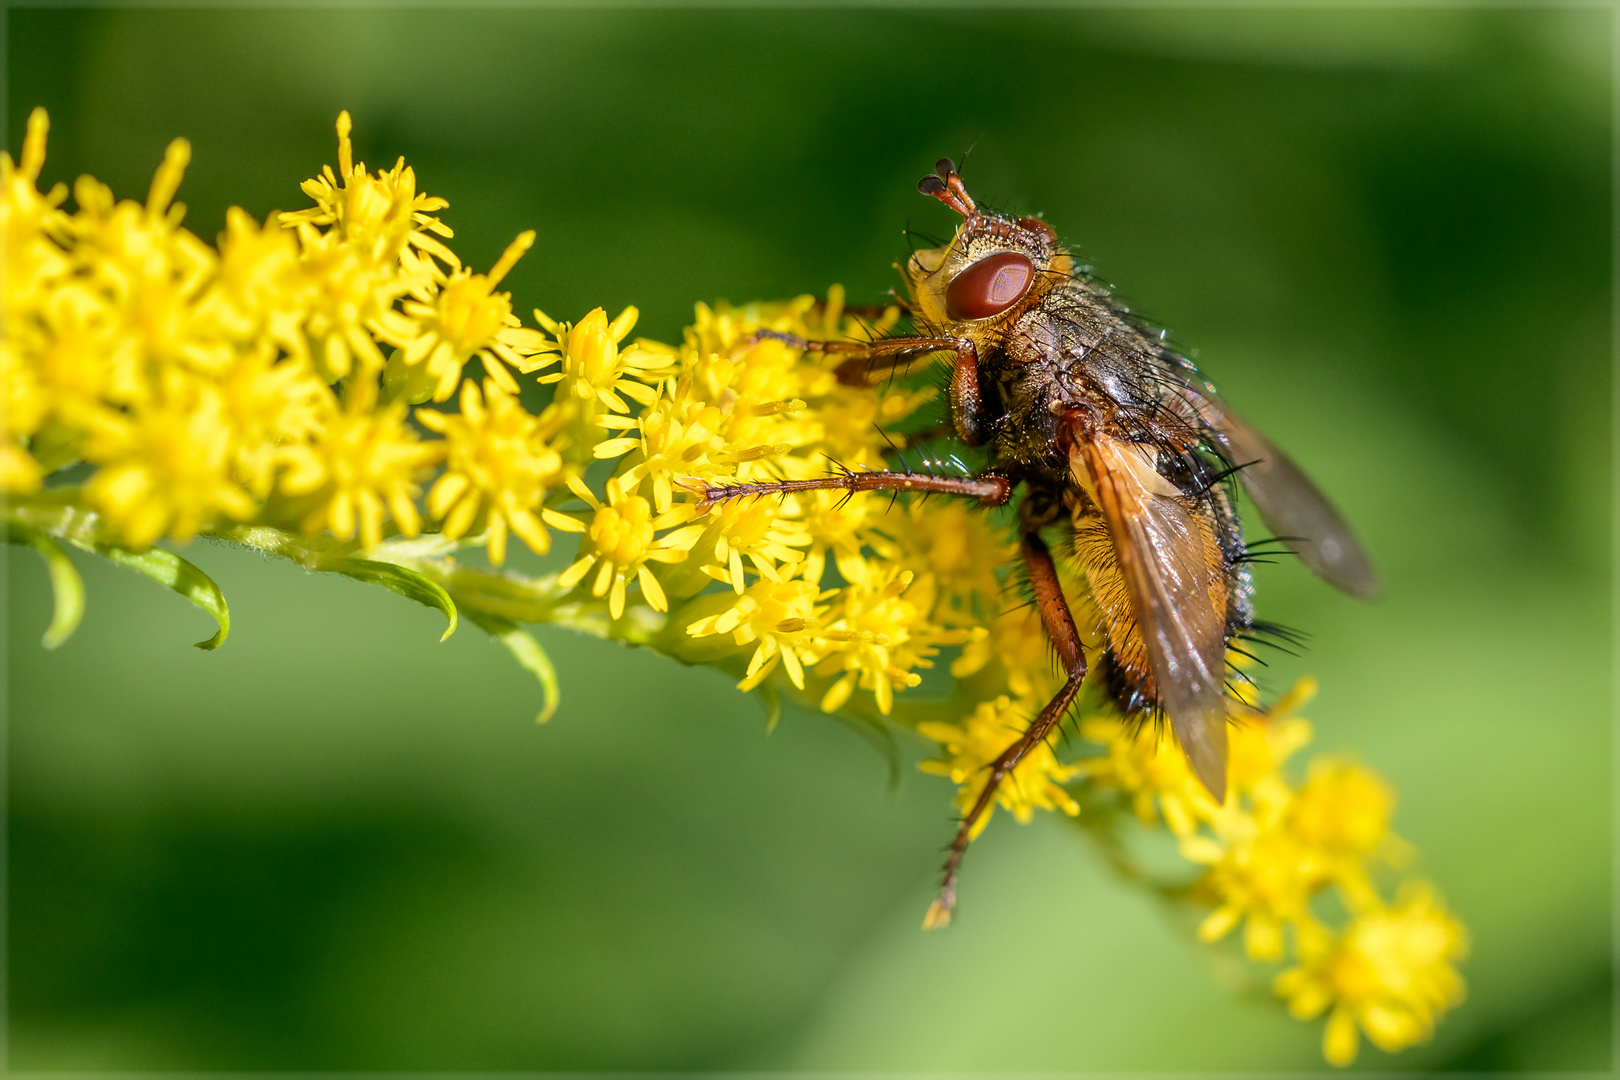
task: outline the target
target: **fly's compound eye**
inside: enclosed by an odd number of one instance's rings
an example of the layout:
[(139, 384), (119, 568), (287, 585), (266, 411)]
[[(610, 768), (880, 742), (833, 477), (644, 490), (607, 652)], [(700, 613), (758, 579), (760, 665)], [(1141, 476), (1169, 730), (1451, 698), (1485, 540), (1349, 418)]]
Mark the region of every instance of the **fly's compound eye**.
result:
[(1030, 258), (1015, 252), (1003, 252), (982, 259), (965, 268), (952, 279), (946, 290), (946, 312), (954, 320), (975, 320), (989, 318), (1001, 313), (1021, 299), (1029, 289), (1034, 279), (1034, 267)]

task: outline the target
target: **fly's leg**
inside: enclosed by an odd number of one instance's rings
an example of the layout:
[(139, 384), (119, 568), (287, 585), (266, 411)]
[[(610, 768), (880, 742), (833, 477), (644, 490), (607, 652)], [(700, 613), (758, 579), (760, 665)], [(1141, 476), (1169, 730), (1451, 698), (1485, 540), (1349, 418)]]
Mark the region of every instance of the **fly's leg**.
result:
[(931, 352), (949, 351), (966, 358), (969, 363), (977, 364), (976, 348), (972, 342), (963, 338), (912, 336), (885, 338), (869, 342), (819, 341), (784, 332), (761, 329), (754, 332), (754, 339), (774, 340), (805, 351), (858, 354), (841, 364), (837, 370), (838, 379), (847, 385), (866, 387), (870, 374), (900, 366)]
[(891, 289), (886, 292), (890, 299), (888, 303), (868, 305), (845, 305), (842, 310), (844, 315), (849, 316), (868, 322), (874, 322), (884, 317), (891, 308), (898, 308), (904, 314), (910, 315), (911, 304)]
[(1005, 477), (991, 473), (974, 477), (960, 477), (911, 472), (858, 472), (844, 470), (834, 475), (810, 480), (751, 482), (715, 485), (691, 484), (686, 487), (701, 497), (701, 509), (735, 498), (820, 490), (842, 490), (850, 492), (881, 490), (948, 494), (976, 498), (985, 506), (1003, 506), (1011, 496), (1013, 483)]
[(1036, 531), (1025, 531), (1021, 541), (1021, 551), (1034, 592), (1036, 607), (1067, 674), (1066, 682), (1020, 737), (991, 763), (985, 786), (961, 821), (944, 867), (940, 896), (930, 907), (923, 924), (927, 930), (948, 925), (956, 902), (956, 884), (960, 864), (980, 820), (989, 809), (1001, 782), (1014, 770), (1031, 749), (1047, 738), (1059, 723), (1078, 692), (1088, 669), (1082, 645), (1060, 583), (1049, 549)]
[(872, 346), (866, 343), (838, 341), (824, 341), (808, 339), (795, 334), (767, 329), (758, 329), (753, 334), (752, 341), (765, 340), (777, 341), (803, 351), (814, 351), (834, 353), (856, 353), (867, 354)]
[(857, 354), (839, 365), (835, 374), (841, 383), (865, 388), (874, 372), (893, 369), (930, 352), (953, 352), (956, 356), (949, 385), (952, 419), (958, 436), (969, 446), (980, 446), (987, 440), (989, 430), (979, 379), (979, 364), (976, 344), (965, 338), (937, 337), (901, 337), (882, 339), (869, 343), (812, 341), (795, 335), (760, 329), (754, 337), (780, 341), (801, 350)]

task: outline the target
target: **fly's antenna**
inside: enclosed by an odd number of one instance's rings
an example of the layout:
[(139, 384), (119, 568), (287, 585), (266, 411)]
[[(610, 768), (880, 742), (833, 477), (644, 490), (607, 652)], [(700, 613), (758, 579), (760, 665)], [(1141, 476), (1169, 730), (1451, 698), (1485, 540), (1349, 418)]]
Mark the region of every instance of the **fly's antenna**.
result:
[(948, 158), (942, 158), (936, 164), (936, 173), (925, 176), (918, 184), (918, 190), (923, 194), (934, 197), (966, 219), (978, 217), (977, 205), (967, 192), (954, 162)]

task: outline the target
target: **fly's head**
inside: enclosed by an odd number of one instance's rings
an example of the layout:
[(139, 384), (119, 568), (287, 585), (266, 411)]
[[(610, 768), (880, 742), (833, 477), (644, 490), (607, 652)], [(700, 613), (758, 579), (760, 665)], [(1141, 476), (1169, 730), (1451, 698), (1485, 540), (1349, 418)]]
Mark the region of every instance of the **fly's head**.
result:
[(1031, 217), (1015, 218), (981, 209), (969, 195), (953, 162), (943, 158), (932, 173), (919, 182), (919, 191), (936, 198), (962, 216), (963, 221), (950, 242), (943, 247), (916, 251), (901, 271), (920, 322), (947, 336), (966, 337), (988, 345), (1023, 312), (1038, 303), (1056, 282), (1068, 276), (1072, 265), (1068, 252), (1058, 244), (1055, 232), (1044, 220)]

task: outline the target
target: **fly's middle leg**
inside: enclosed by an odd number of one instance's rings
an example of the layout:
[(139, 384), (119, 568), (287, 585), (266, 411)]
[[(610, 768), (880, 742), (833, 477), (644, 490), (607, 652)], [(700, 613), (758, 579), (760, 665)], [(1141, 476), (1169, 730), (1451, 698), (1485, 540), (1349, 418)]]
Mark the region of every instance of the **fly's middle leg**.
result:
[(850, 493), (879, 490), (947, 494), (975, 498), (985, 506), (1001, 506), (1011, 497), (1013, 485), (1008, 478), (995, 474), (975, 476), (950, 476), (919, 472), (859, 472), (845, 469), (831, 476), (807, 480), (744, 482), (711, 485), (698, 483), (683, 485), (689, 490), (700, 496), (702, 508), (738, 498), (788, 494), (796, 492), (822, 490), (843, 490)]

